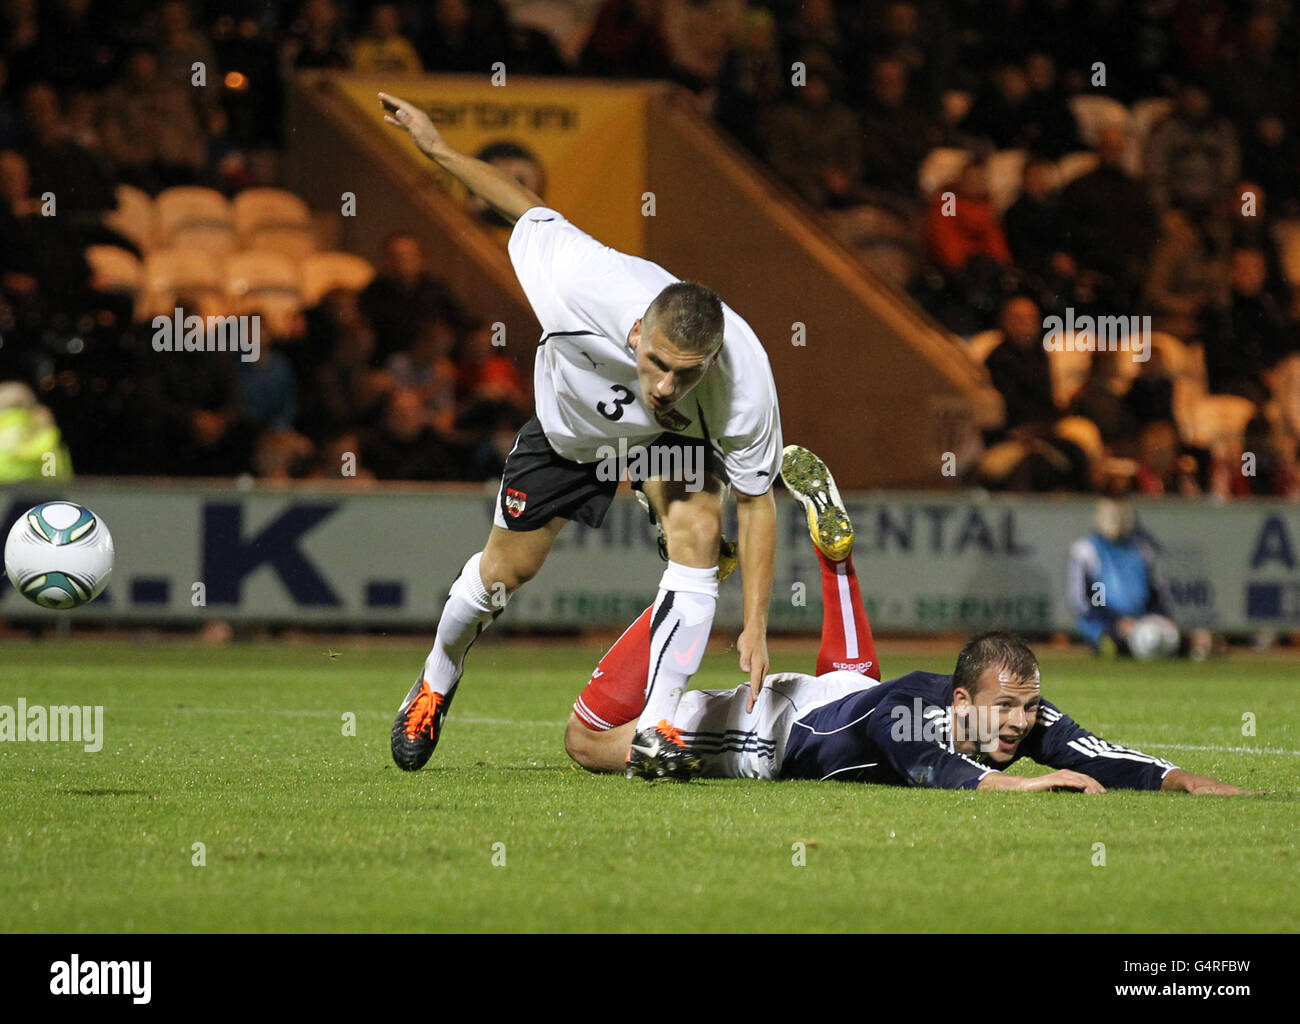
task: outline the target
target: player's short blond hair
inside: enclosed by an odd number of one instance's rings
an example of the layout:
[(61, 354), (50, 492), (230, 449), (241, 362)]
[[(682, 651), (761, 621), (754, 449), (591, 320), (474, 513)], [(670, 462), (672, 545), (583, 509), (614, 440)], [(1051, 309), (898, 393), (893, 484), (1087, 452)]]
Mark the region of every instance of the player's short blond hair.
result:
[(661, 332), (674, 346), (691, 353), (712, 353), (722, 344), (724, 321), (721, 300), (715, 292), (704, 285), (693, 282), (681, 281), (664, 288), (648, 307), (642, 319), (643, 332)]

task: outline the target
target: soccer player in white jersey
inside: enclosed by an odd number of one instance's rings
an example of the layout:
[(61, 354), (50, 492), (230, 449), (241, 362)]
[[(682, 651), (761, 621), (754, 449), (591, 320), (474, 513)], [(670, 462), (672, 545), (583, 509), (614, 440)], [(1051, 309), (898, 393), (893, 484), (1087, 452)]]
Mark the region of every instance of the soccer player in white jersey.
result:
[[(1182, 769), (1167, 760), (1108, 742), (1083, 728), (1041, 696), (1038, 663), (1025, 643), (998, 632), (977, 637), (964, 646), (952, 675), (915, 671), (884, 683), (851, 557), (852, 530), (832, 477), (820, 459), (805, 449), (790, 445), (781, 471), (788, 490), (805, 505), (820, 567), (824, 609), (821, 646), (814, 675), (786, 671), (769, 675), (756, 703), (744, 684), (734, 690), (690, 690), (682, 700), (672, 739), (698, 754), (702, 776), (847, 781), (932, 788), (1105, 791), (1109, 787), (1228, 795), (1247, 791)], [(631, 727), (649, 649), (647, 611), (606, 654), (575, 704), (565, 736), (566, 751), (581, 765), (599, 773), (625, 770), (627, 749), (641, 742)], [(1008, 775), (1004, 771), (1023, 756), (1056, 770), (1039, 776)], [(838, 512), (842, 516), (837, 549), (825, 544), (819, 526)], [(665, 770), (661, 777), (682, 778)]]
[[(524, 426), (506, 463), (490, 536), (483, 551), (472, 555), (452, 586), (424, 670), (400, 708), (391, 734), (393, 759), (405, 771), (421, 768), (434, 751), (469, 648), (514, 591), (539, 571), (558, 533), (570, 519), (599, 527), (617, 487), (617, 475), (601, 471), (610, 451), (650, 447), (660, 457), (624, 460), (666, 536), (668, 562), (654, 607), (651, 650), (637, 727), (644, 749), (660, 749), (655, 771), (690, 775), (698, 766), (694, 756), (670, 740), (677, 706), (703, 655), (716, 604), (722, 511), (729, 487), (737, 495), (739, 556), (744, 598), (744, 626), (736, 645), (755, 697), (767, 672), (766, 624), (772, 585), (776, 516), (771, 487), (779, 470), (782, 448), (776, 390), (767, 356), (752, 329), (705, 286), (680, 281), (654, 263), (618, 252), (594, 240), (501, 170), (451, 149), (424, 112), (408, 102), (380, 93), (388, 122), (409, 132), (418, 148), (514, 225), (507, 248), (520, 282), (543, 329), (534, 374), (536, 417)], [(634, 754), (630, 772), (638, 775), (646, 759)], [(635, 478), (638, 465), (654, 471)]]

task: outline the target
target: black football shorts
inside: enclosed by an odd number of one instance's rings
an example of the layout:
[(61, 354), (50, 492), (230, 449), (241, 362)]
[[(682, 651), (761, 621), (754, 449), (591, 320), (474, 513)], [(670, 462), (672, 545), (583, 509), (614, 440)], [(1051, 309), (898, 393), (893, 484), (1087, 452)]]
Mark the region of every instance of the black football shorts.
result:
[[(563, 458), (552, 449), (536, 416), (523, 425), (505, 464), (494, 516), (495, 525), (514, 531), (528, 531), (541, 528), (555, 517), (570, 519), (598, 529), (616, 493), (621, 473), (611, 471), (600, 462), (579, 463)], [(657, 437), (648, 447), (644, 458), (637, 458), (634, 447), (628, 454), (625, 470), (635, 489), (645, 477), (658, 475), (655, 468), (703, 467), (706, 473), (725, 483), (729, 480), (721, 455), (705, 440), (668, 432)]]

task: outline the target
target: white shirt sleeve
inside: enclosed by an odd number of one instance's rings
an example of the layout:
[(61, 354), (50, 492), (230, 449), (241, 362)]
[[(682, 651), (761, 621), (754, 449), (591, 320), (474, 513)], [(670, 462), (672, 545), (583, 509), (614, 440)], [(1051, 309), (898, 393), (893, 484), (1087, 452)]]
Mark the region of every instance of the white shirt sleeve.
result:
[(770, 402), (753, 410), (754, 415), (749, 418), (748, 428), (742, 436), (730, 436), (720, 439), (724, 454), (724, 461), (732, 486), (739, 492), (749, 496), (758, 496), (770, 490), (780, 469), (783, 447), (780, 418), (774, 394)]
[(595, 240), (551, 208), (534, 207), (525, 212), (514, 225), (507, 248), (517, 277), (544, 331), (601, 330), (612, 301), (617, 303), (640, 278), (644, 278), (647, 266), (659, 271), (669, 284), (673, 279), (654, 265), (622, 253)]

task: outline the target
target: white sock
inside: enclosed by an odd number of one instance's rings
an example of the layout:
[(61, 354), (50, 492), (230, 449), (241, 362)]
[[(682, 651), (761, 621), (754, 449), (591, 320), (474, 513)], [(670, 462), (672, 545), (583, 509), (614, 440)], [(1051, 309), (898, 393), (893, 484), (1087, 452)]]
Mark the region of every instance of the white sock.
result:
[(637, 724), (638, 731), (653, 728), (662, 720), (673, 722), (682, 694), (701, 663), (715, 612), (718, 590), (716, 567), (694, 568), (670, 561), (663, 575), (652, 615), (650, 661), (646, 690), (646, 702)]
[(424, 677), (435, 692), (446, 694), (456, 685), (462, 674), (464, 660), (469, 648), (482, 631), (505, 606), (505, 601), (500, 599), (495, 604), (483, 584), (479, 569), (482, 556), (481, 551), (470, 558), (453, 584), (439, 621), (435, 642), (425, 662)]

